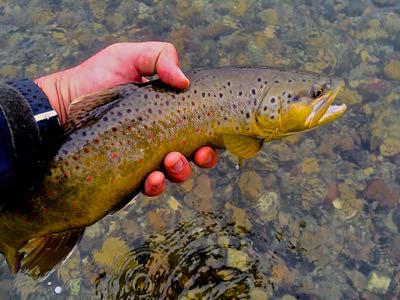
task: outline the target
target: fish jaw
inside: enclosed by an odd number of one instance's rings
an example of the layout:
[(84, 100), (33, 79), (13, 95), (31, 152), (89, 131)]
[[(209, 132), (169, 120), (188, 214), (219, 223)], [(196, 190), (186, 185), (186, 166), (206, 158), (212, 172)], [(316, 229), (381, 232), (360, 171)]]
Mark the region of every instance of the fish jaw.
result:
[(332, 104), (337, 96), (344, 88), (344, 82), (339, 82), (334, 90), (314, 100), (312, 103), (313, 108), (312, 111), (306, 120), (305, 128), (306, 126), (310, 129), (319, 126), (324, 125), (333, 121), (341, 116), (346, 112), (347, 108), (346, 104), (336, 105), (332, 105)]

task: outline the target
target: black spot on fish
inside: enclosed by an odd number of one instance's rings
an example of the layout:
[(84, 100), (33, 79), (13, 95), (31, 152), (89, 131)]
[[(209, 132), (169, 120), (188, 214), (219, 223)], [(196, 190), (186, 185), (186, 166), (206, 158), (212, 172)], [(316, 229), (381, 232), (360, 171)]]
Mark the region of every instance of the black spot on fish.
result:
[(148, 110), (149, 113), (152, 113), (152, 109), (150, 107)]
[(258, 78), (257, 81), (260, 82), (263, 80), (260, 78)]
[(233, 93), (232, 90), (229, 90), (229, 93), (232, 94)]
[(253, 101), (253, 105), (256, 106), (257, 104), (257, 99), (254, 99)]
[(236, 130), (239, 130), (239, 128), (240, 127), (236, 126)]
[(276, 99), (273, 97), (270, 99), (271, 104), (272, 103), (274, 103)]
[(267, 85), (268, 83), (268, 81), (264, 81), (264, 84)]
[(227, 117), (224, 117), (225, 122), (227, 119)]
[(170, 103), (167, 99), (165, 103), (167, 107), (168, 106), (169, 106)]
[(106, 122), (108, 121), (108, 117), (103, 117), (103, 119), (102, 120)]
[(118, 111), (120, 112), (117, 112), (118, 117), (119, 116), (122, 116), (122, 112)]
[(268, 107), (266, 106), (264, 106), (263, 111), (267, 111)]
[(271, 116), (271, 119), (274, 119), (274, 116)]
[(191, 102), (192, 106), (195, 106), (195, 102), (191, 101), (193, 102)]
[(274, 83), (277, 83), (275, 84), (279, 83), (279, 80), (275, 80)]
[(256, 94), (256, 90), (254, 89), (253, 88), (251, 92), (254, 96)]
[(236, 104), (233, 104), (233, 108), (236, 109), (237, 108)]
[(196, 93), (197, 95), (197, 90), (196, 89), (193, 91), (195, 95)]
[(292, 81), (292, 79), (289, 79), (288, 82), (291, 83)]
[(158, 113), (161, 114), (162, 114), (162, 112), (159, 108)]
[(148, 95), (146, 94), (144, 94), (144, 99), (148, 99)]
[(243, 94), (243, 92), (241, 91), (239, 91), (239, 96), (242, 96)]
[(245, 111), (241, 110), (240, 113), (243, 114), (244, 112)]
[(248, 111), (246, 114), (246, 118), (250, 118), (250, 113)]
[(205, 92), (202, 92), (202, 97), (204, 98), (206, 94)]
[(113, 132), (117, 132), (117, 128), (113, 127), (112, 130)]
[(211, 97), (211, 93), (206, 94), (210, 97)]
[(160, 97), (159, 93), (158, 95), (157, 93), (155, 96), (156, 99), (159, 99)]
[(130, 109), (126, 109), (127, 114), (128, 113), (131, 113), (133, 111)]
[(83, 135), (84, 137), (87, 135), (86, 131), (83, 131), (82, 133), (82, 137)]
[(283, 91), (282, 96), (285, 96), (286, 92), (287, 91)]
[(293, 97), (292, 96), (290, 93), (286, 96), (289, 98)]
[(227, 83), (228, 86), (231, 86), (231, 82), (229, 80)]
[(138, 117), (139, 122), (140, 121), (143, 121), (143, 118), (142, 117)]
[(223, 97), (223, 93), (219, 93), (219, 97), (222, 98)]

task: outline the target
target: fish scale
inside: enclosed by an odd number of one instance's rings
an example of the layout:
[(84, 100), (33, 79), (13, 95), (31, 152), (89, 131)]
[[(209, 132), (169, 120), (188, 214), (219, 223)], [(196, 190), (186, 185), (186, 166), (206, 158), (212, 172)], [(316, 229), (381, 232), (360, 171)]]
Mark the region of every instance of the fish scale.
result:
[[(165, 85), (158, 80), (142, 84), (127, 84), (87, 96), (72, 103), (67, 128), (70, 132), (58, 153), (49, 163), (46, 174), (38, 185), (33, 188), (28, 197), (31, 209), (28, 213), (11, 211), (0, 214), (0, 250), (5, 253), (11, 269), (17, 269), (18, 256), (16, 251), (23, 247), (29, 262), (24, 265), (25, 270), (43, 274), (50, 270), (55, 261), (46, 262), (46, 256), (52, 253), (34, 251), (38, 246), (50, 250), (43, 245), (52, 241), (66, 255), (78, 239), (78, 233), (66, 234), (70, 229), (81, 230), (124, 205), (139, 192), (147, 175), (154, 170), (162, 170), (162, 161), (166, 154), (172, 151), (179, 151), (189, 158), (201, 146), (209, 145), (216, 148), (224, 148), (241, 158), (251, 158), (259, 152), (264, 142), (285, 136), (330, 122), (345, 112), (345, 106), (329, 106), (342, 87), (342, 81), (317, 75), (258, 67), (224, 67), (215, 69), (196, 70), (187, 74), (192, 82), (188, 90), (179, 91)], [(63, 257), (59, 252), (56, 258)]]

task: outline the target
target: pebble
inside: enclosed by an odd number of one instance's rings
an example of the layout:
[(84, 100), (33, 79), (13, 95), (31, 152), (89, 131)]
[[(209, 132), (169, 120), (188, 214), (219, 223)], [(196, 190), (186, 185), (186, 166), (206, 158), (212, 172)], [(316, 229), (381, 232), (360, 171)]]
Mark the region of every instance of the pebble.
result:
[(400, 60), (396, 60), (392, 59), (385, 65), (384, 69), (384, 73), (387, 78), (394, 80), (399, 80), (400, 82)]
[(367, 284), (366, 289), (370, 291), (375, 292), (382, 294), (386, 293), (391, 283), (391, 279), (385, 275), (377, 273), (376, 271), (372, 271), (369, 276)]
[(227, 249), (227, 266), (232, 268), (236, 268), (245, 273), (248, 269), (248, 263), (250, 259), (247, 254), (241, 251), (232, 248), (228, 248), (230, 249)]

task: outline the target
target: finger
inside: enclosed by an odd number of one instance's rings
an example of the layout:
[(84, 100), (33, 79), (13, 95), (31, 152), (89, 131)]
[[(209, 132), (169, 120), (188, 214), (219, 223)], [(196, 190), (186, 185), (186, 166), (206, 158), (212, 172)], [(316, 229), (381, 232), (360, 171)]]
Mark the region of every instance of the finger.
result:
[(154, 171), (148, 175), (145, 181), (143, 193), (147, 196), (151, 197), (159, 195), (165, 190), (165, 177), (163, 173), (159, 171)]
[(170, 180), (174, 182), (182, 182), (189, 178), (189, 177), (191, 173), (191, 168), (187, 160), (181, 153), (177, 152), (170, 152), (164, 159), (164, 165), (167, 173)]
[(194, 158), (194, 163), (198, 166), (204, 168), (211, 168), (215, 166), (217, 162), (218, 158), (218, 156), (215, 150), (210, 147), (206, 146), (207, 147), (203, 147), (196, 151)]
[(168, 43), (163, 43), (163, 47), (159, 55), (156, 65), (156, 70), (160, 80), (169, 85), (176, 88), (180, 89), (184, 89), (188, 88), (190, 83), (189, 79), (185, 76), (179, 67), (178, 56), (175, 48), (172, 44)]

